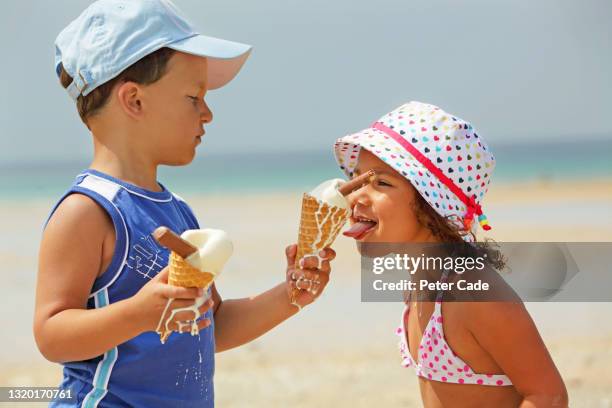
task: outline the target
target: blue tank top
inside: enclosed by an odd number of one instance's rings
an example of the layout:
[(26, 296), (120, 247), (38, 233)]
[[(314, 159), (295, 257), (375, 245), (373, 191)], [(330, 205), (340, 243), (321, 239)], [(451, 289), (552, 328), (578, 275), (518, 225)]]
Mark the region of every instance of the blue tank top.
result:
[[(214, 373), (214, 323), (211, 309), (201, 318), (209, 318), (213, 324), (200, 332), (199, 336), (173, 333), (165, 344), (161, 344), (158, 334), (152, 331), (144, 333), (92, 359), (63, 363), (63, 380), (59, 388), (71, 391), (77, 402), (68, 404), (57, 402), (50, 403), (51, 407), (173, 407), (214, 407), (213, 377)], [(67, 195), (78, 193), (88, 196), (105, 209), (112, 220), (116, 234), (115, 250), (110, 265), (104, 273), (95, 280), (87, 304), (87, 309), (102, 308), (110, 304), (133, 296), (168, 263), (169, 252), (152, 239), (151, 234), (157, 227), (165, 225), (179, 234), (186, 230), (199, 228), (198, 222), (188, 205), (179, 197), (162, 186), (162, 192), (152, 192), (124, 182), (103, 173), (89, 169), (77, 176), (76, 181), (56, 205), (51, 215)]]

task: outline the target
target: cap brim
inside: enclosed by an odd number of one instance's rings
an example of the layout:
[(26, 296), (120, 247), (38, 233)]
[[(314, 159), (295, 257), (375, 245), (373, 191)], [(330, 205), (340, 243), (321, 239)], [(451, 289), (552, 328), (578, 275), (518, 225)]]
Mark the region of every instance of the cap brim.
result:
[(208, 58), (208, 89), (212, 90), (220, 88), (230, 82), (238, 73), (250, 54), (252, 46), (245, 44), (239, 43), (198, 34), (188, 38), (166, 45), (166, 47), (182, 52), (202, 57)]

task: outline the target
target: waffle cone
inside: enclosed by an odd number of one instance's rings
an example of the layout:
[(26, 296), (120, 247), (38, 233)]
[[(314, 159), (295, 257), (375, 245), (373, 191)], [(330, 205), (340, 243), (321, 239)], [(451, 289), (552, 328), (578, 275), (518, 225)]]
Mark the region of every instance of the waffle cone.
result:
[[(302, 257), (310, 255), (317, 255), (319, 251), (327, 247), (331, 246), (345, 223), (349, 215), (349, 210), (338, 207), (332, 206), (318, 200), (314, 197), (307, 194), (303, 194), (301, 216), (298, 238), (298, 245), (295, 263), (295, 267), (299, 269), (299, 261)], [(292, 302), (294, 302), (299, 291), (295, 288), (292, 292)]]
[(173, 250), (170, 255), (169, 264), (170, 269), (169, 274), (168, 283), (175, 286), (188, 287), (207, 288), (212, 282), (214, 278), (213, 274), (201, 271), (190, 264), (184, 259), (176, 253)]
[[(208, 288), (212, 283), (214, 279), (214, 274), (203, 272), (189, 264), (186, 260), (172, 250), (169, 260), (169, 272), (168, 283), (175, 286), (186, 287)], [(165, 325), (161, 326), (159, 333), (162, 343), (165, 342), (172, 332), (165, 329)]]

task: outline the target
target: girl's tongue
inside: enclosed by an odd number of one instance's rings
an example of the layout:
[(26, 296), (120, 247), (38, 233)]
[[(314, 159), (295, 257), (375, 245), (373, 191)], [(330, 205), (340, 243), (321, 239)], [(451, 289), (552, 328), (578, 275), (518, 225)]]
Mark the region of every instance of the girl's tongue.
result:
[(359, 221), (351, 225), (347, 230), (343, 232), (343, 235), (349, 237), (353, 238), (357, 238), (361, 236), (366, 232), (376, 226), (376, 222), (370, 221)]

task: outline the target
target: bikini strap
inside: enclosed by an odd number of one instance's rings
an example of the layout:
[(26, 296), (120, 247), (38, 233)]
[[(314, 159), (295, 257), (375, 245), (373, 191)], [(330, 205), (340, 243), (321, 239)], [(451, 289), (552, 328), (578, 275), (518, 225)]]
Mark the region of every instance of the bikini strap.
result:
[(407, 305), (409, 305), (412, 297), (412, 290), (407, 290), (408, 293), (404, 292), (404, 303)]
[[(444, 290), (441, 290), (437, 292), (436, 301), (435, 307), (438, 308), (440, 307), (440, 304), (442, 300)], [(449, 274), (449, 270), (445, 269), (442, 274), (441, 279), (440, 277), (440, 282), (446, 282), (448, 279)]]

